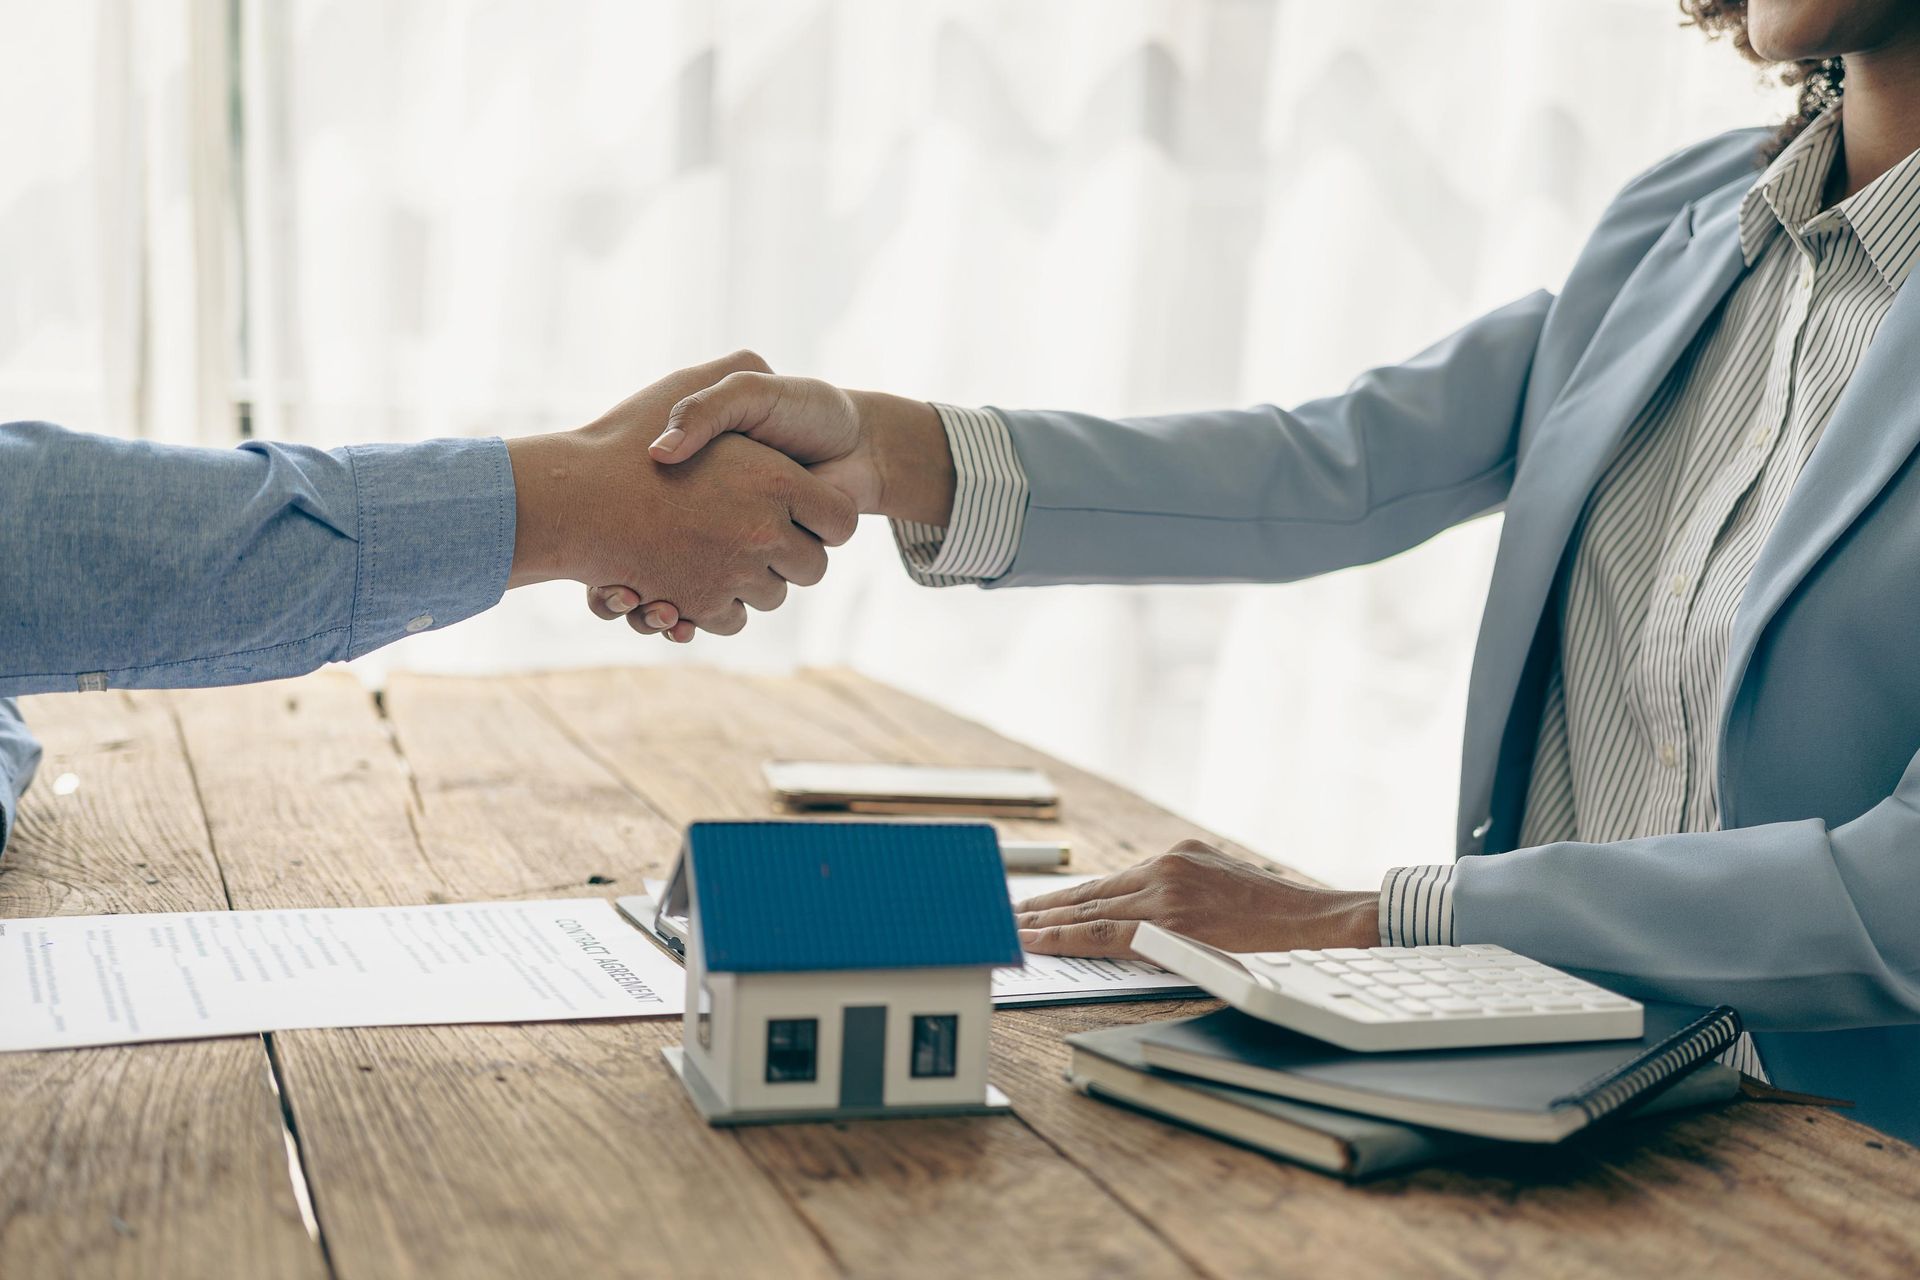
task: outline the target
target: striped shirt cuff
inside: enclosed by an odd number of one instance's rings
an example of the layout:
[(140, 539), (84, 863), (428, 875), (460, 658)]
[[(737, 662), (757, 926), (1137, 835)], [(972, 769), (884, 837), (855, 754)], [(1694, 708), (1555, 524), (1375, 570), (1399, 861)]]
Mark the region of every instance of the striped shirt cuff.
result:
[(1452, 945), (1456, 943), (1453, 903), (1454, 864), (1394, 868), (1389, 870), (1383, 881), (1379, 909), (1379, 936), (1381, 946)]
[(982, 582), (1001, 576), (1010, 568), (1018, 548), (1029, 494), (1029, 484), (1004, 421), (991, 409), (972, 409), (936, 404), (956, 466), (956, 488), (951, 524), (945, 527), (893, 520), (895, 541), (909, 575), (921, 585), (938, 587)]

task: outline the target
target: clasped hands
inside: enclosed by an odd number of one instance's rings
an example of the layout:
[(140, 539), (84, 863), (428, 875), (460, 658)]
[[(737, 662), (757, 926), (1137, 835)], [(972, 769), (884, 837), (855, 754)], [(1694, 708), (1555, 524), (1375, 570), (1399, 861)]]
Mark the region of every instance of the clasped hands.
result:
[(821, 381), (775, 376), (758, 356), (742, 352), (662, 378), (579, 431), (512, 441), (520, 525), (512, 585), (564, 577), (587, 583), (589, 608), (602, 619), (625, 618), (633, 630), (687, 643), (698, 630), (730, 635), (744, 628), (747, 608), (774, 610), (784, 601), (789, 585), (813, 586), (827, 570), (826, 549), (848, 540), (862, 511), (946, 524), (955, 481), (945, 434), (931, 405), (894, 396), (847, 392)]
[[(744, 352), (665, 377), (577, 431), (510, 441), (518, 520), (511, 586), (565, 577), (589, 585), (588, 606), (599, 616), (684, 643), (698, 630), (730, 635), (744, 628), (747, 608), (777, 609), (791, 585), (811, 586), (825, 576), (828, 548), (850, 539), (861, 512), (941, 527), (949, 523), (955, 488), (955, 466), (937, 412), (927, 403), (872, 392), (850, 392), (813, 379), (775, 376), (760, 357)], [(1139, 922), (1150, 921), (1237, 952), (1376, 944), (1378, 894), (1322, 890), (1192, 841), (1126, 871), (1022, 902), (1016, 908), (1023, 947), (1039, 954), (1126, 957)]]

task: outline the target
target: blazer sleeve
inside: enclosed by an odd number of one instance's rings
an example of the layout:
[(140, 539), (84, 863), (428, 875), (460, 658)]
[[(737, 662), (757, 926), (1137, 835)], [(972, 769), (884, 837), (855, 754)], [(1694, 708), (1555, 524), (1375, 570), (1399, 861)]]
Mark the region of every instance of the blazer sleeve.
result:
[(1889, 797), (1852, 821), (1831, 829), (1817, 819), (1603, 844), (1562, 843), (1461, 859), (1454, 867), (1452, 895), (1457, 940), (1495, 942), (1554, 965), (1596, 971), (1627, 994), (1737, 1007), (1751, 1030), (1814, 1031), (1920, 1022), (1920, 928), (1912, 915), (1920, 890), (1920, 758), (1915, 756)]
[(1073, 412), (996, 410), (1005, 420), (1030, 488), (1019, 549), (1008, 571), (990, 586), (1099, 582), (1287, 581), (1389, 556), (1503, 503), (1513, 474), (1517, 434), (1530, 367), (1554, 297), (1542, 290), (1481, 318), (1402, 365), (1369, 371), (1345, 393), (1287, 410), (1270, 406), (1115, 420)]
[(1113, 421), (1078, 413), (1001, 411), (1030, 490), (1017, 552), (1007, 570), (987, 586), (1083, 582), (1285, 581), (1383, 558), (1503, 504), (1531, 425), (1539, 422), (1568, 379), (1625, 280), (1687, 202), (1756, 169), (1757, 149), (1768, 130), (1736, 130), (1686, 148), (1637, 176), (1613, 199), (1556, 295), (1541, 291), (1484, 316), (1406, 363), (1365, 373), (1346, 393), (1286, 410), (1273, 406)]

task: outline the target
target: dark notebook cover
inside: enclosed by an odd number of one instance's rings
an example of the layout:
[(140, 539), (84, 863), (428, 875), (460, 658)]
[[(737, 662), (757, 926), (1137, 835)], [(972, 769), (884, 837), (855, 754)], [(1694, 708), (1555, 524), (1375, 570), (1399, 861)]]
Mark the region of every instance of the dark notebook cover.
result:
[[(1189, 1070), (1213, 1061), (1234, 1075), (1227, 1083), (1274, 1092), (1376, 1116), (1402, 1118), (1412, 1109), (1430, 1124), (1434, 1107), (1454, 1113), (1444, 1126), (1468, 1133), (1504, 1129), (1501, 1136), (1523, 1137), (1515, 1126), (1526, 1126), (1548, 1141), (1547, 1126), (1559, 1128), (1559, 1137), (1648, 1096), (1731, 1046), (1741, 1030), (1738, 1015), (1732, 1010), (1646, 1002), (1643, 1035), (1639, 1040), (1478, 1049), (1376, 1053), (1355, 1053), (1228, 1009), (1196, 1019), (1159, 1024), (1142, 1042), (1145, 1059), (1157, 1067)], [(1476, 1113), (1484, 1113), (1494, 1124), (1465, 1123)], [(1162, 1048), (1185, 1059), (1185, 1065), (1158, 1054)], [(1262, 1079), (1255, 1086), (1249, 1068)]]

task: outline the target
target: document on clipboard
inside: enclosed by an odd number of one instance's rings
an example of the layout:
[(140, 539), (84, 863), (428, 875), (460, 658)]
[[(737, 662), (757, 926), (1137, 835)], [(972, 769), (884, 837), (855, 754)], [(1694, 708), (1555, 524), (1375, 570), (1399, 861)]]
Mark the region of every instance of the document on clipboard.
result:
[[(994, 969), (991, 998), (996, 1007), (1022, 1007), (1182, 998), (1202, 994), (1190, 981), (1147, 962), (1027, 954), (1023, 966)], [(682, 867), (677, 867), (671, 881), (645, 880), (646, 894), (621, 897), (615, 903), (622, 914), (668, 952), (683, 961), (689, 943), (687, 894)], [(1097, 878), (1090, 875), (1009, 875), (1009, 895), (1015, 901)]]

